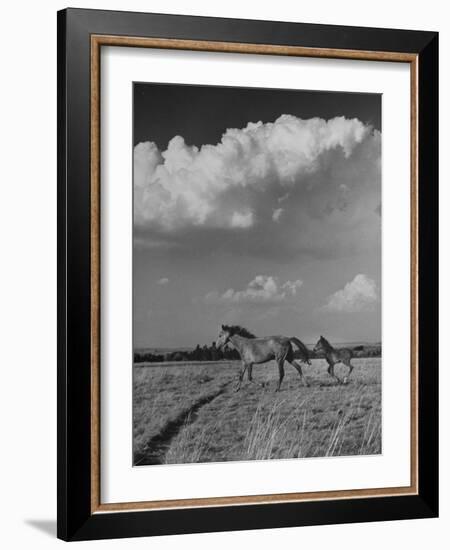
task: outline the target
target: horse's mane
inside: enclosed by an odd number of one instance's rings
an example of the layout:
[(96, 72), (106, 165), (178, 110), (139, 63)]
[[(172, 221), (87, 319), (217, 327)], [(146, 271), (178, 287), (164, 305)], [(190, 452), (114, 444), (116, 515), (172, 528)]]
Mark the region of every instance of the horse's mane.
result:
[(246, 338), (255, 338), (257, 337), (245, 328), (238, 325), (233, 325), (229, 326), (227, 325), (223, 325), (222, 328), (226, 331), (230, 333), (230, 335), (234, 335), (236, 334)]
[(330, 343), (326, 338), (321, 335), (320, 338), (320, 339), (326, 346), (331, 347), (332, 347)]

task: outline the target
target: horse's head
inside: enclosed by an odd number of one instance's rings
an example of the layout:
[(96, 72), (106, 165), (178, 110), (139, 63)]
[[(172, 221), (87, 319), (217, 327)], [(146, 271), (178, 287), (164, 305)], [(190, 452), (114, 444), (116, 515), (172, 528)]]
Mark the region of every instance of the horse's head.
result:
[(224, 347), (229, 341), (232, 334), (231, 333), (230, 328), (225, 325), (221, 325), (219, 328), (219, 333), (218, 337), (216, 341), (216, 347), (220, 349)]
[(325, 340), (322, 335), (320, 337), (315, 346), (313, 350), (315, 352), (323, 352), (324, 350), (324, 346)]

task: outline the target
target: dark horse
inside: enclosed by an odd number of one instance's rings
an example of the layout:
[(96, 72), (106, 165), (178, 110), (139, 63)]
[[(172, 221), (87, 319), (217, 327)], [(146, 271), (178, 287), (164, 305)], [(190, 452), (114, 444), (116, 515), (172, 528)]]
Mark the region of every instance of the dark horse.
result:
[(222, 325), (220, 329), (216, 345), (220, 348), (230, 342), (239, 353), (242, 361), (242, 366), (236, 391), (239, 391), (246, 371), (248, 370), (248, 380), (252, 382), (252, 368), (254, 364), (259, 364), (274, 360), (277, 362), (279, 373), (279, 381), (276, 390), (277, 392), (280, 388), (284, 376), (284, 362), (286, 361), (292, 365), (298, 372), (304, 385), (309, 386), (303, 375), (301, 365), (294, 358), (293, 344), (297, 347), (301, 355), (301, 360), (307, 364), (311, 364), (308, 350), (304, 344), (298, 339), (294, 337), (273, 336), (257, 338), (243, 327)]
[(339, 383), (343, 383), (334, 373), (334, 366), (338, 363), (342, 363), (349, 367), (349, 372), (343, 381), (345, 385), (348, 381), (348, 379), (354, 367), (351, 363), (351, 359), (353, 358), (353, 352), (347, 348), (336, 349), (321, 335), (314, 349), (314, 352), (319, 352), (323, 353), (328, 364), (328, 373)]

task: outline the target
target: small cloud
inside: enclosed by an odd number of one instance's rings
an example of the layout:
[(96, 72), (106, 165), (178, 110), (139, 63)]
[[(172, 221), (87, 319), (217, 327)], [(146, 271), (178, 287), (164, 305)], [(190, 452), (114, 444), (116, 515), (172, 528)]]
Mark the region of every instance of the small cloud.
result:
[(326, 305), (322, 307), (322, 311), (339, 312), (348, 312), (348, 313), (372, 310), (373, 306), (377, 299), (376, 285), (374, 281), (364, 274), (357, 274), (354, 279), (346, 284), (343, 289), (339, 290), (330, 296)]
[(284, 212), (284, 209), (282, 208), (278, 208), (274, 210), (272, 216), (272, 220), (277, 223), (279, 223), (280, 220), (283, 212)]
[(217, 291), (210, 292), (203, 298), (207, 303), (223, 304), (250, 303), (278, 303), (296, 295), (298, 290), (303, 284), (302, 280), (290, 281), (280, 284), (278, 277), (262, 275), (257, 275), (253, 280), (249, 282), (246, 288), (242, 290), (235, 290), (231, 288), (221, 294)]
[(288, 281), (282, 285), (282, 289), (287, 291), (292, 294), (295, 295), (300, 288), (303, 284), (303, 281), (299, 280), (295, 280), (297, 281)]
[(231, 224), (230, 222), (231, 227), (236, 228), (247, 228), (252, 226), (254, 222), (254, 217), (252, 211), (248, 211), (244, 212), (234, 212), (231, 218)]
[(169, 279), (165, 277), (161, 278), (157, 281), (157, 284), (163, 286), (168, 284), (169, 283)]

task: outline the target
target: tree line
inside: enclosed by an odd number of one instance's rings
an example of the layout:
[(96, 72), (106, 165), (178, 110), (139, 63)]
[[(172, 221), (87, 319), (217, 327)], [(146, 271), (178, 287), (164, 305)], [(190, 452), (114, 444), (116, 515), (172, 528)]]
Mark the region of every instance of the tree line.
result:
[[(191, 362), (214, 361), (226, 360), (231, 361), (240, 359), (239, 353), (234, 349), (228, 346), (218, 349), (214, 341), (211, 345), (198, 345), (192, 350), (177, 350), (160, 354), (149, 351), (134, 351), (134, 363), (151, 362), (178, 362), (187, 361)], [(365, 346), (361, 345), (351, 348), (355, 357), (381, 357), (381, 345), (375, 345)], [(323, 357), (322, 355), (309, 350), (311, 359)], [(300, 358), (295, 351), (294, 349), (294, 357)]]
[(194, 362), (205, 361), (236, 360), (240, 359), (239, 353), (234, 349), (230, 347), (218, 348), (214, 341), (210, 346), (206, 345), (202, 346), (198, 345), (192, 350), (178, 350), (162, 354), (158, 354), (147, 351), (134, 352), (134, 362), (157, 362), (190, 361)]

